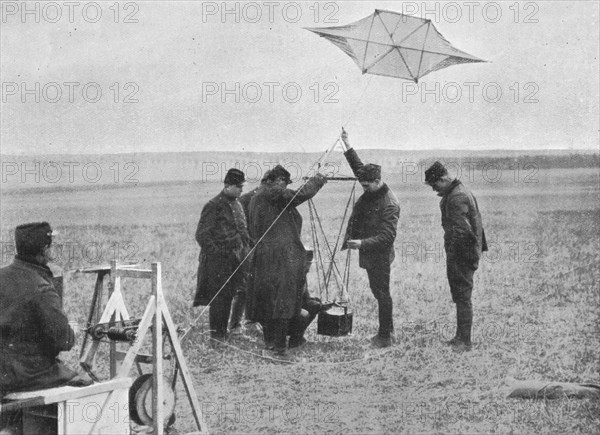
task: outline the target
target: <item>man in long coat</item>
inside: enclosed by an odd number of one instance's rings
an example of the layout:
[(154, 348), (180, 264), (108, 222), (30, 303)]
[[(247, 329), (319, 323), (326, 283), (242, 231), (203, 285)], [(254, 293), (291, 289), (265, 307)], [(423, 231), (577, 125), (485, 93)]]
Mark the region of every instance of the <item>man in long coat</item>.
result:
[(260, 187), (250, 202), (249, 212), (250, 216), (250, 235), (257, 244), (253, 257), (253, 271), (250, 281), (247, 310), (251, 320), (262, 323), (266, 347), (273, 346), (276, 354), (286, 354), (286, 337), (290, 320), (300, 314), (305, 278), (306, 251), (301, 241), (302, 218), (296, 207), (314, 196), (327, 181), (321, 173), (309, 179), (297, 192), (286, 187), (291, 181), (289, 172), (279, 165), (272, 169), (264, 185)]
[(478, 269), (479, 261), (483, 251), (487, 251), (487, 245), (477, 202), (475, 197), (465, 185), (460, 180), (450, 178), (446, 169), (440, 162), (436, 162), (425, 171), (425, 182), (442, 197), (440, 204), (444, 234), (444, 243), (446, 255), (447, 275), (453, 301), (456, 305), (457, 327), (455, 337), (447, 343), (461, 351), (470, 350), (473, 313), (471, 298), (473, 287), (474, 272)]
[(390, 292), (390, 276), (391, 264), (395, 258), (394, 245), (400, 212), (400, 208), (397, 198), (387, 185), (381, 181), (381, 167), (373, 164), (363, 164), (356, 152), (350, 145), (347, 133), (342, 129), (342, 139), (346, 150), (344, 154), (350, 166), (365, 191), (357, 201), (350, 218), (344, 242), (342, 249), (359, 249), (359, 267), (366, 269), (372, 293), (378, 302), (379, 316), (379, 327), (378, 334), (371, 338), (371, 342), (377, 347), (387, 347), (392, 344), (393, 336), (393, 304)]
[(197, 281), (197, 288), (193, 306), (209, 305), (209, 321), (211, 332), (211, 338), (217, 341), (225, 341), (228, 335), (227, 329), (232, 300), (238, 288), (244, 285), (245, 274), (244, 269), (246, 262), (234, 273), (249, 252), (251, 244), (244, 212), (242, 207), (238, 200), (241, 194), (245, 178), (242, 171), (232, 168), (228, 172), (224, 180), (224, 188), (218, 195), (210, 200), (203, 208), (196, 232), (196, 240), (201, 248), (199, 262)]
[(58, 359), (59, 352), (71, 350), (75, 341), (74, 333), (62, 308), (62, 302), (54, 286), (53, 274), (47, 265), (51, 258), (52, 229), (47, 222), (19, 225), (15, 231), (15, 241), (17, 254), (12, 264), (0, 270), (0, 397), (11, 391), (22, 391), (42, 389), (68, 384), (76, 386), (90, 384), (91, 380), (79, 376)]
[[(231, 309), (231, 316), (229, 328), (232, 334), (242, 333), (242, 321), (246, 310), (247, 288), (249, 275), (251, 272), (251, 267), (245, 267), (247, 277), (244, 281), (244, 285), (238, 287), (233, 299)], [(249, 228), (250, 225), (249, 206), (251, 200), (259, 189), (260, 186), (240, 196), (239, 201), (243, 208), (247, 222)], [(261, 179), (261, 185), (265, 184), (271, 170), (267, 170)], [(247, 260), (249, 264), (251, 262)]]

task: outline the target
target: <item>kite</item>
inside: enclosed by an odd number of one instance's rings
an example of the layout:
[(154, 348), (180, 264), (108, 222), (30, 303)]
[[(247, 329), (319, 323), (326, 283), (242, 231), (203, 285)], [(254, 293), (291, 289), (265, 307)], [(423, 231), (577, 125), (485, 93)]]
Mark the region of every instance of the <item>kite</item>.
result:
[(434, 71), (462, 63), (473, 63), (485, 61), (455, 48), (440, 34), (430, 20), (383, 10), (376, 10), (372, 15), (350, 24), (341, 26), (307, 29), (327, 39), (340, 48), (351, 57), (364, 74), (366, 73), (412, 80), (417, 83), (420, 78)]

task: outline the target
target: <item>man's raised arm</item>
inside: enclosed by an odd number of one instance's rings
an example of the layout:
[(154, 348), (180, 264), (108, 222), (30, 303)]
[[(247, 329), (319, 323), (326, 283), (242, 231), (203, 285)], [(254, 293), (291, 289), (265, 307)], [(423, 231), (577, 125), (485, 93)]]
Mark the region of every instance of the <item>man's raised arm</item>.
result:
[(344, 154), (354, 174), (354, 175), (358, 177), (358, 172), (364, 165), (354, 149), (352, 147), (349, 142), (348, 135), (346, 131), (342, 127), (342, 132), (341, 137), (344, 148)]

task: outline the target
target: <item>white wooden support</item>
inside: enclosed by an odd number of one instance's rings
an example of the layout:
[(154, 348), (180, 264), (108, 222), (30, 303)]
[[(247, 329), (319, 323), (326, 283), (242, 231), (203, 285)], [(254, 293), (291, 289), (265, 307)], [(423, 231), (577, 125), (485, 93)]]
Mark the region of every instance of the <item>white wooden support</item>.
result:
[(119, 369), (117, 377), (127, 377), (130, 371), (143, 342), (143, 340), (154, 318), (156, 307), (154, 300), (156, 298), (152, 295), (138, 327), (136, 338), (133, 344), (127, 352)]
[(176, 357), (181, 373), (181, 377), (190, 403), (197, 427), (202, 434), (208, 434), (208, 428), (204, 421), (200, 406), (198, 402), (196, 393), (192, 382), (192, 378), (189, 372), (177, 334), (177, 330), (169, 312), (166, 308), (163, 312), (163, 316), (172, 347)]
[(164, 422), (163, 407), (164, 388), (163, 377), (163, 351), (162, 328), (162, 323), (164, 299), (162, 294), (161, 277), (161, 267), (160, 263), (152, 263), (152, 292), (155, 304), (155, 312), (153, 324), (153, 333), (152, 337), (153, 345), (153, 398), (152, 403), (154, 431), (154, 435), (162, 435)]
[[(163, 374), (164, 365), (163, 344), (163, 322), (176, 360), (176, 364), (181, 373), (181, 378), (190, 404), (197, 428), (203, 434), (208, 434), (208, 428), (205, 423), (192, 381), (177, 334), (177, 329), (173, 321), (164, 297), (162, 286), (162, 272), (160, 263), (152, 263), (151, 270), (141, 269), (135, 266), (124, 265), (120, 267), (116, 261), (112, 261), (110, 267), (104, 266), (99, 268), (82, 270), (82, 272), (106, 273), (110, 270), (110, 295), (102, 315), (98, 323), (104, 323), (117, 320), (129, 320), (129, 315), (122, 295), (120, 281), (121, 277), (151, 279), (152, 293), (139, 324), (137, 328), (136, 338), (126, 353), (118, 351), (111, 342), (111, 378), (128, 378), (134, 363), (140, 359), (151, 360), (153, 366), (152, 379), (152, 409), (153, 433), (159, 435), (164, 434), (164, 410), (165, 384)], [(95, 339), (84, 353), (80, 361), (83, 366), (90, 364), (99, 345), (99, 341)], [(152, 326), (152, 357), (140, 355), (140, 349), (151, 326)], [(175, 387), (176, 377), (173, 381), (173, 388)]]
[[(111, 270), (110, 273), (109, 298), (113, 295), (114, 292), (120, 292), (120, 278), (117, 273), (117, 261), (113, 259), (110, 263)], [(116, 349), (116, 343), (112, 340), (109, 344), (110, 354), (110, 377), (113, 378), (115, 377), (117, 372)], [(110, 319), (111, 322), (113, 322), (117, 319), (115, 313), (113, 313)]]

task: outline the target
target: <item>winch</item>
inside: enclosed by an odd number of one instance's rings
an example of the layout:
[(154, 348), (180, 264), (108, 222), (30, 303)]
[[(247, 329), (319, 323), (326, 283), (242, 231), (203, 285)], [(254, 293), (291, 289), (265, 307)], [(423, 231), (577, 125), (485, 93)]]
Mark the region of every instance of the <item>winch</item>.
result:
[(98, 323), (87, 328), (87, 331), (94, 340), (99, 340), (105, 337), (113, 341), (128, 342), (132, 342), (135, 340), (137, 332), (141, 319), (127, 319), (129, 320), (124, 320), (105, 323)]

